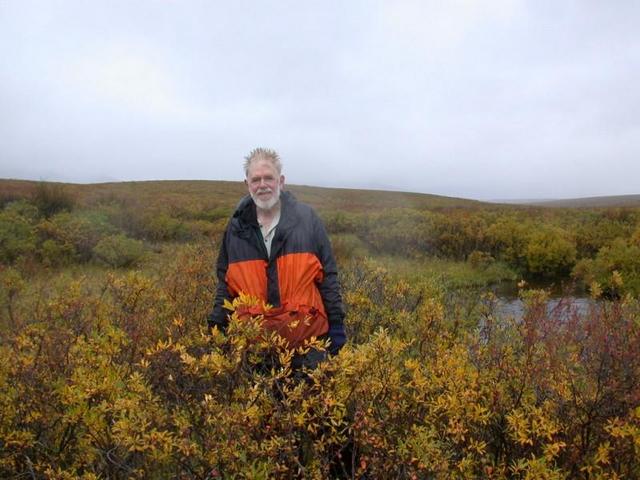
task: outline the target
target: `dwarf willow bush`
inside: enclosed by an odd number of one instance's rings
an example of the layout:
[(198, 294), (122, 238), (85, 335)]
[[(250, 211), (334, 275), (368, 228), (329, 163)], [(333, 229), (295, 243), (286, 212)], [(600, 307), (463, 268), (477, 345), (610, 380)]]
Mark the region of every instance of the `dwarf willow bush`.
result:
[(113, 267), (130, 267), (135, 265), (140, 262), (145, 252), (144, 244), (140, 241), (129, 238), (122, 234), (104, 236), (96, 245), (93, 249), (94, 255), (101, 261)]
[(43, 182), (39, 182), (35, 187), (32, 194), (32, 200), (42, 215), (47, 218), (57, 213), (64, 211), (69, 211), (73, 210), (77, 203), (75, 196), (62, 184), (58, 183)]
[[(15, 268), (2, 267), (1, 330), (0, 362), (0, 476), (4, 478), (343, 478), (480, 478), (503, 479), (573, 478), (637, 478), (640, 474), (638, 447), (640, 443), (640, 305), (632, 298), (603, 303), (580, 317), (566, 305), (547, 312), (545, 292), (524, 292), (526, 311), (521, 322), (494, 316), (491, 297), (487, 297), (475, 324), (459, 322), (446, 302), (449, 295), (438, 282), (405, 282), (367, 261), (344, 266), (343, 276), (350, 342), (341, 353), (311, 372), (292, 372), (292, 353), (279, 337), (262, 332), (259, 317), (241, 322), (234, 316), (226, 336), (203, 328), (215, 287), (211, 272), (214, 248), (184, 245), (152, 272), (114, 272), (99, 278), (57, 276), (28, 282)], [(303, 347), (323, 349), (317, 341)]]
[(0, 212), (0, 264), (8, 264), (13, 262), (21, 256), (32, 254), (36, 251), (36, 243), (37, 237), (33, 226), (30, 221), (19, 213), (10, 209), (7, 209)]
[(626, 241), (621, 238), (617, 238), (599, 250), (595, 258), (581, 260), (572, 271), (573, 276), (584, 281), (588, 285), (597, 284), (607, 294), (611, 296), (618, 296), (627, 292), (631, 292), (636, 295), (640, 294), (640, 241)]

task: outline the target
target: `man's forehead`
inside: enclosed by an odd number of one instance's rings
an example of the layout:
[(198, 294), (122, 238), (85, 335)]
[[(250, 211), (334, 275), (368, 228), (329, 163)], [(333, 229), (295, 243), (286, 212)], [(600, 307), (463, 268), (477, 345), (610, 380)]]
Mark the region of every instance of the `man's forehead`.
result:
[(268, 160), (263, 159), (259, 159), (252, 162), (249, 167), (248, 176), (252, 176), (259, 173), (262, 174), (269, 173), (275, 176), (279, 175), (278, 174), (277, 170), (273, 163)]

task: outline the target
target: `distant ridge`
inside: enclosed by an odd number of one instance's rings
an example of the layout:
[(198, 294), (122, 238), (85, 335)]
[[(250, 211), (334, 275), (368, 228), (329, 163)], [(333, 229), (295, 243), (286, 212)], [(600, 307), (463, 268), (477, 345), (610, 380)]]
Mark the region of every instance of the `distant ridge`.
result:
[(557, 199), (542, 199), (539, 198), (535, 199), (491, 199), (486, 201), (493, 203), (500, 204), (519, 205), (537, 205), (542, 203), (549, 202), (557, 201)]
[(640, 194), (633, 194), (629, 195), (605, 196), (578, 198), (557, 200), (541, 200), (528, 202), (528, 204), (533, 205), (547, 207), (572, 208), (596, 208), (619, 207), (640, 207)]

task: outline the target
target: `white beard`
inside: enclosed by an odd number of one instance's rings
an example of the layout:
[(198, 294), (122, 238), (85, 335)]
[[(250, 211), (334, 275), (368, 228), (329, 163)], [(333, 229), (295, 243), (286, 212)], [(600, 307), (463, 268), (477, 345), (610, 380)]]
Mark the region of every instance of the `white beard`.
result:
[(268, 200), (264, 201), (264, 200), (259, 199), (257, 194), (255, 195), (251, 192), (251, 197), (258, 208), (262, 210), (270, 210), (278, 203), (280, 195), (280, 188), (278, 183), (272, 193), (272, 197)]

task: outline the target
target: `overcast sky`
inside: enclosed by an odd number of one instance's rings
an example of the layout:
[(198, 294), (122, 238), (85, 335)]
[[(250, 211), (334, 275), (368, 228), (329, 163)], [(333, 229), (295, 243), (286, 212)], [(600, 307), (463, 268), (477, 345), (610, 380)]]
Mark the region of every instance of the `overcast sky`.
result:
[(272, 147), (282, 155), (287, 183), (310, 185), (404, 190), (480, 199), (553, 198), (640, 193), (640, 0), (526, 1), (492, 0), (341, 1), (191, 1), (187, 0), (65, 1), (0, 0), (0, 177), (86, 182), (155, 179), (243, 179), (242, 158), (255, 146)]

